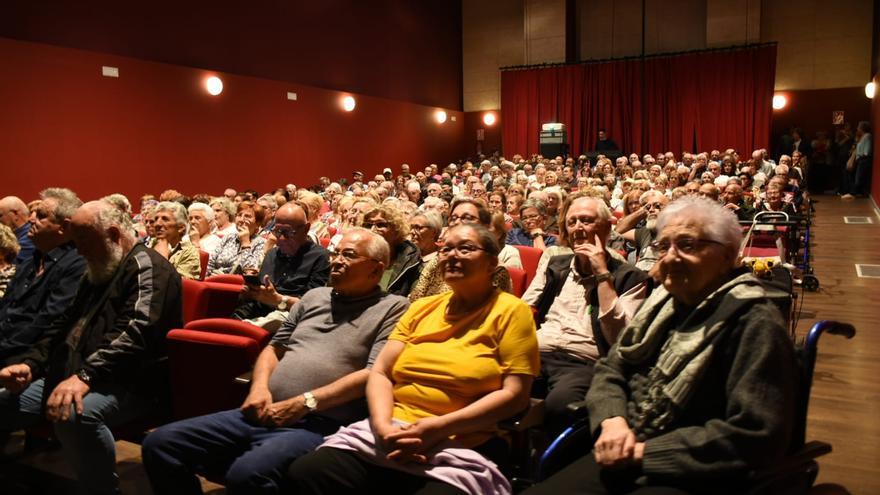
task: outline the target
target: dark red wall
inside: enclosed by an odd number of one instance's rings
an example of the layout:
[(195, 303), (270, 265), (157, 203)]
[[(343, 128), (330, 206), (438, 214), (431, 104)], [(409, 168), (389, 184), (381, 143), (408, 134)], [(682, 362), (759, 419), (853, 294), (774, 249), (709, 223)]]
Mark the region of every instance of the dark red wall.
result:
[(107, 0), (71, 1), (67, 0), (5, 0), (0, 3), (0, 36), (63, 46), (186, 66), (298, 83), (462, 110), (461, 3), (456, 0), (320, 0), (268, 0), (234, 1), (203, 0), (134, 2)]
[[(403, 161), (416, 166), (457, 159), (462, 151), (463, 113), (451, 112), (458, 120), (439, 125), (432, 119), (436, 108), (357, 94), (357, 109), (349, 114), (341, 110), (340, 100), (344, 93), (271, 80), (224, 74), (225, 91), (218, 97), (211, 97), (203, 90), (203, 80), (212, 72), (91, 52), (0, 38), (0, 56), (5, 70), (0, 80), (0, 161), (3, 169), (0, 196), (15, 194), (28, 201), (46, 186), (71, 186), (84, 200), (120, 191), (133, 199), (144, 193), (157, 193), (173, 187), (187, 194), (205, 192), (218, 195), (226, 186), (267, 190), (292, 182), (302, 186), (314, 183), (319, 176), (346, 177), (356, 168), (373, 175), (387, 165), (396, 169)], [(119, 67), (120, 79), (101, 77), (101, 65)], [(298, 102), (287, 101), (286, 92), (298, 92)]]
[(864, 120), (870, 120), (871, 112), (871, 101), (864, 95), (864, 87), (853, 88), (783, 91), (777, 92), (785, 95), (788, 99), (788, 103), (786, 107), (780, 110), (774, 110), (771, 131), (771, 145), (775, 146), (779, 142), (779, 138), (792, 126), (798, 126), (802, 128), (808, 138), (812, 139), (817, 131), (826, 130), (830, 139), (834, 138), (833, 132), (835, 128), (832, 124), (832, 111), (843, 110), (845, 114), (845, 120), (851, 123), (854, 129), (858, 122)]

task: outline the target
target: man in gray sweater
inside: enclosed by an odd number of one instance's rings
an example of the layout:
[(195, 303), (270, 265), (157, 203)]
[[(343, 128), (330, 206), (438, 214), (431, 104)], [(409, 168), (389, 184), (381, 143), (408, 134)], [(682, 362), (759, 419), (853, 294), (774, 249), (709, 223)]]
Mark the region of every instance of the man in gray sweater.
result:
[(169, 424), (150, 434), (143, 444), (143, 460), (155, 493), (202, 493), (196, 473), (225, 477), (228, 493), (276, 493), (282, 490), (283, 473), (290, 462), (316, 448), (325, 436), (350, 423), (366, 416), (364, 393), (369, 370), (395, 324), (409, 306), (406, 298), (383, 293), (378, 285), (389, 259), (389, 247), (382, 237), (363, 229), (352, 229), (344, 235), (331, 259), (331, 287), (311, 289), (292, 308), (284, 324), (258, 358), (254, 369), (250, 392), (240, 409), (216, 413)]

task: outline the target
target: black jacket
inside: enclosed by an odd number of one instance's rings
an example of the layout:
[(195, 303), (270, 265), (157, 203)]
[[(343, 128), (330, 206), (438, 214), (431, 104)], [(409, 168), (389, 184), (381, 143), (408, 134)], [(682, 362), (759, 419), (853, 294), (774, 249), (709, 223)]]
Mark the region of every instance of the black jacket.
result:
[[(561, 291), (571, 269), (571, 264), (574, 254), (565, 254), (552, 257), (547, 264), (545, 287), (536, 305), (537, 311), (536, 321), (539, 327), (544, 321), (553, 302)], [(623, 294), (640, 283), (647, 281), (648, 287), (647, 296), (653, 287), (653, 280), (643, 271), (628, 263), (609, 257), (608, 262), (608, 269), (612, 276), (613, 284), (618, 295)], [(611, 344), (606, 340), (602, 331), (594, 331), (594, 338), (601, 356), (606, 356)], [(598, 291), (594, 287), (588, 295), (590, 304), (599, 308)], [(593, 311), (591, 315), (592, 329), (601, 329), (601, 324), (599, 320), (598, 311)]]
[[(19, 266), (8, 288), (5, 296), (0, 301), (0, 367), (20, 363), (23, 356), (52, 326), (56, 319), (66, 311), (73, 301), (85, 270), (85, 261), (76, 251), (73, 244), (69, 243), (51, 250), (44, 254), (36, 250), (32, 257)], [(37, 276), (37, 268), (42, 261), (44, 271)]]
[(181, 279), (175, 268), (163, 257), (153, 250), (137, 243), (123, 259), (109, 282), (102, 285), (94, 285), (84, 277), (73, 304), (21, 361), (30, 365), (34, 376), (46, 375), (45, 390), (50, 391), (60, 382), (81, 369), (90, 374), (92, 387), (104, 382), (120, 383), (132, 392), (151, 397), (165, 396), (168, 392), (165, 338), (170, 329), (182, 326), (182, 286)]
[(422, 264), (421, 254), (418, 247), (410, 241), (405, 240), (392, 255), (391, 265), (396, 268), (392, 279), (387, 286), (386, 292), (397, 295), (408, 296), (413, 287), (418, 280), (421, 272)]

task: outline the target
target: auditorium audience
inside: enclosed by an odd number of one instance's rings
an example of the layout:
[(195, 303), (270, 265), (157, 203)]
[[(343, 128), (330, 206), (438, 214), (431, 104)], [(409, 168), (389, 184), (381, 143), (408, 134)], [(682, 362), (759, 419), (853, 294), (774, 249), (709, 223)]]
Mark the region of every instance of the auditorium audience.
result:
[[(722, 285), (734, 293), (750, 283), (731, 270), (729, 219), (750, 220), (757, 211), (784, 211), (793, 216), (809, 207), (801, 150), (781, 157), (778, 165), (757, 149), (742, 163), (736, 150), (684, 153), (679, 163), (672, 152), (628, 156), (598, 156), (593, 168), (587, 159), (493, 154), (440, 167), (431, 164), (413, 175), (388, 169), (369, 181), (357, 170), (351, 182), (322, 177), (318, 185), (298, 188), (292, 184), (266, 192), (226, 190), (221, 197), (165, 190), (159, 203), (146, 194), (135, 217), (125, 196), (116, 193), (82, 207), (82, 219), (116, 246), (108, 256), (131, 252), (131, 260), (166, 258), (184, 278), (199, 277), (199, 249), (209, 253), (208, 274), (236, 273), (247, 276), (234, 316), (277, 333), (268, 351), (275, 359), (240, 409), (168, 425), (149, 437), (143, 456), (157, 491), (198, 491), (195, 473), (224, 477), (230, 491), (285, 490), (284, 470), (294, 459), (310, 451), (339, 426), (359, 419), (355, 414), (335, 417), (325, 411), (357, 397), (356, 391), (333, 400), (322, 391), (339, 380), (360, 385), (395, 317), (364, 330), (378, 340), (361, 341), (364, 361), (318, 383), (297, 375), (276, 394), (274, 365), (302, 354), (301, 327), (310, 294), (326, 294), (325, 308), (335, 315), (324, 324), (338, 325), (340, 310), (360, 314), (388, 310), (381, 303), (334, 308), (348, 300), (344, 291), (334, 292), (355, 272), (369, 301), (400, 301), (384, 294), (409, 297), (414, 309), (404, 317), (388, 346), (418, 347), (437, 330), (440, 317), (452, 333), (472, 314), (496, 315), (495, 303), (512, 312), (508, 267), (523, 269), (519, 245), (543, 250), (523, 299), (535, 312), (542, 378), (530, 392), (545, 399), (545, 431), (552, 434), (567, 426), (566, 404), (589, 396), (599, 439), (592, 457), (579, 460), (579, 472), (549, 481), (552, 487), (593, 476), (611, 492), (627, 493), (639, 472), (650, 482), (687, 491), (692, 485), (691, 473), (668, 471), (658, 441), (693, 426), (691, 418), (727, 421), (712, 405), (730, 399), (724, 390), (703, 390), (731, 373), (713, 355), (740, 356), (738, 346), (695, 356), (713, 364), (702, 366), (693, 386), (709, 406), (687, 401), (672, 413), (669, 432), (639, 422), (627, 402), (642, 406), (645, 380), (662, 380), (645, 371), (672, 345), (691, 352), (676, 324), (701, 325), (700, 296), (726, 301), (733, 296), (715, 291)], [(59, 419), (59, 406), (81, 392), (102, 400), (88, 412), (91, 450), (105, 463), (100, 467), (70, 459), (86, 487), (116, 486), (109, 455), (93, 439), (107, 439), (102, 408), (120, 405), (119, 414), (129, 417), (129, 388), (102, 377), (100, 390), (70, 381), (92, 357), (75, 353), (66, 367), (47, 348), (72, 342), (46, 341), (46, 335), (89, 334), (92, 339), (109, 329), (90, 330), (54, 322), (78, 298), (132, 281), (111, 279), (119, 264), (101, 269), (96, 241), (82, 259), (74, 252), (67, 221), (79, 203), (71, 191), (51, 188), (28, 205), (12, 195), (0, 200), (0, 257), (12, 257), (15, 236), (35, 243), (37, 250), (15, 267), (0, 259), (0, 272), (11, 271), (5, 298), (0, 276), (0, 384), (0, 407), (42, 375), (54, 377), (46, 396), (65, 378), (64, 386), (45, 407)], [(443, 388), (429, 364), (427, 383), (411, 377), (398, 360), (398, 352), (376, 362), (373, 420), (355, 423), (329, 439), (324, 447), (290, 466), (291, 481), (321, 492), (357, 471), (368, 475), (356, 489), (366, 492), (378, 475), (408, 487), (430, 486), (441, 492), (459, 487), (504, 488), (486, 459), (502, 460), (494, 449), (470, 450), (492, 437), (499, 414), (492, 412), (479, 423), (479, 442), (466, 440), (468, 449), (449, 451), (445, 437), (464, 431), (449, 427), (433, 433), (435, 418), (459, 417), (445, 403), (412, 402), (411, 390), (422, 387), (437, 393), (465, 393), (457, 407), (472, 411), (470, 390)], [(856, 182), (856, 162), (870, 156), (870, 127), (860, 125), (844, 192)], [(739, 444), (718, 454), (738, 456), (721, 475), (733, 480), (751, 460), (735, 453)], [(137, 220), (141, 245), (132, 248), (118, 230), (132, 225), (120, 219)], [(4, 413), (10, 429), (24, 424), (13, 410), (41, 407), (26, 401)], [(464, 460), (490, 474), (486, 485), (458, 468)], [(65, 451), (80, 451), (70, 440), (83, 433), (63, 422)], [(486, 393), (503, 392), (506, 372), (500, 367)], [(614, 458), (607, 449), (621, 438), (629, 438), (626, 451)], [(669, 417), (667, 404), (648, 404), (656, 419)], [(656, 280), (663, 283), (667, 303), (649, 295)], [(646, 320), (641, 313), (670, 310), (674, 316)], [(414, 461), (443, 464), (439, 477)], [(729, 324), (720, 330), (726, 340), (739, 338)], [(432, 342), (448, 353), (447, 332)], [(390, 255), (374, 256), (379, 236)], [(304, 393), (313, 389), (318, 405), (309, 406)], [(30, 299), (51, 291), (51, 297), (36, 305)], [(119, 303), (83, 299), (81, 306)], [(519, 388), (515, 398), (504, 391), (505, 400), (523, 403)], [(223, 448), (204, 454), (223, 435)], [(342, 451), (361, 451), (370, 463)], [(458, 366), (447, 379), (470, 372)], [(633, 316), (647, 296), (647, 309)], [(735, 317), (752, 323), (748, 311)], [(91, 347), (113, 344), (92, 340)], [(48, 360), (60, 369), (46, 370)], [(150, 357), (163, 351), (150, 347)]]
[(534, 324), (528, 307), (514, 296), (498, 290), (492, 280), (499, 248), (493, 235), (483, 226), (466, 224), (449, 230), (440, 256), (444, 279), (453, 291), (414, 302), (396, 326), (370, 372), (366, 392), (371, 417), (352, 424), (327, 438), (317, 451), (297, 459), (286, 472), (296, 494), (380, 493), (392, 485), (397, 493), (511, 493), (510, 484), (498, 468), (509, 447), (499, 436), (497, 423), (528, 406), (529, 391), (539, 366)]

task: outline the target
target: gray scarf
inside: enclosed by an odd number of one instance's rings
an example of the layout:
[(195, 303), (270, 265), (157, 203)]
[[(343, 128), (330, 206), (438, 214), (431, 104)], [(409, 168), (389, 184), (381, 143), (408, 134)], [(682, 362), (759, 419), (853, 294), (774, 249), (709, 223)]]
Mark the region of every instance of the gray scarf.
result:
[(637, 430), (642, 431), (647, 428), (662, 430), (674, 420), (677, 413), (686, 406), (711, 360), (718, 339), (737, 322), (738, 316), (755, 302), (766, 298), (765, 290), (759, 281), (748, 272), (734, 278), (718, 288), (686, 315), (677, 315), (674, 299), (662, 286), (655, 289), (620, 336), (616, 351), (623, 362), (634, 366), (643, 365), (654, 356), (658, 356), (648, 375), (648, 397), (637, 405)]

